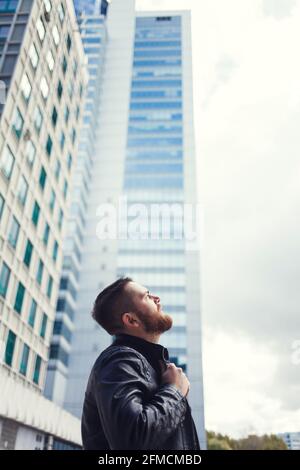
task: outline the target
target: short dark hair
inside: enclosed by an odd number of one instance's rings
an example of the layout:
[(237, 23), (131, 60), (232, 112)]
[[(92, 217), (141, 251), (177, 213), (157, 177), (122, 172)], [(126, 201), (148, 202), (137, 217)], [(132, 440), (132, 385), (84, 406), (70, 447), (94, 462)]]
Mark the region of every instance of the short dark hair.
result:
[(97, 323), (102, 327), (111, 335), (121, 332), (123, 329), (122, 315), (128, 311), (134, 311), (134, 305), (129, 295), (125, 290), (126, 285), (130, 282), (132, 282), (132, 279), (128, 277), (123, 277), (118, 279), (99, 293), (94, 303), (92, 312), (92, 316)]

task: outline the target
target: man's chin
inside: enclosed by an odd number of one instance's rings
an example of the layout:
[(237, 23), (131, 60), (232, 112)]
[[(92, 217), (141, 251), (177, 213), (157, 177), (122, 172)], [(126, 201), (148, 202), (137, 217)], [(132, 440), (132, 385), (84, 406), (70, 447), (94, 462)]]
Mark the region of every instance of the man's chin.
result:
[(152, 333), (161, 334), (167, 331), (171, 328), (173, 324), (173, 320), (171, 316), (167, 314), (164, 314), (163, 311), (159, 311), (159, 315), (156, 315), (151, 318), (150, 316), (150, 318), (140, 313), (139, 314), (140, 318), (142, 321), (144, 325), (145, 331), (148, 333)]
[(167, 331), (171, 329), (173, 325), (173, 320), (171, 316), (162, 312), (163, 321), (161, 325), (163, 330), (162, 333)]

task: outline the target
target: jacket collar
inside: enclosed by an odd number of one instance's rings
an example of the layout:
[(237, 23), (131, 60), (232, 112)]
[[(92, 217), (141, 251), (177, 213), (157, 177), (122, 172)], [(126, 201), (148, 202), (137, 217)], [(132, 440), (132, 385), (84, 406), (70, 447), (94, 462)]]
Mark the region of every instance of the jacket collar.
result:
[(113, 344), (116, 345), (122, 345), (131, 347), (141, 353), (158, 373), (160, 376), (161, 372), (161, 368), (159, 364), (160, 359), (163, 363), (169, 362), (169, 354), (167, 349), (160, 344), (152, 343), (141, 338), (135, 336), (124, 334), (119, 334), (115, 336)]

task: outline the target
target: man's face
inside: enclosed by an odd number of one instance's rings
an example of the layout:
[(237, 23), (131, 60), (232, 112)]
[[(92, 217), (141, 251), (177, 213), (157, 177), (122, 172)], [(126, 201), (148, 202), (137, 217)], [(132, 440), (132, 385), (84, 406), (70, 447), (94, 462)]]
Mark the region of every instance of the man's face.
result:
[(163, 312), (159, 297), (149, 292), (149, 290), (140, 284), (133, 282), (129, 282), (125, 288), (130, 296), (136, 309), (134, 312), (141, 322), (145, 332), (153, 334), (160, 334), (168, 330), (172, 327), (173, 321), (171, 317)]

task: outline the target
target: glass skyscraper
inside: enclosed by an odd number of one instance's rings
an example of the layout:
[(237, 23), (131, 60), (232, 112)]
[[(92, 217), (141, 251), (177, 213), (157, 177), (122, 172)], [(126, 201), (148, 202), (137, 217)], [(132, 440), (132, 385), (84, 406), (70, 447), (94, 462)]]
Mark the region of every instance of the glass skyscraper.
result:
[[(142, 203), (150, 218), (152, 205), (175, 204), (182, 206), (184, 202), (183, 143), (182, 61), (181, 15), (168, 16), (137, 17), (136, 21), (128, 125), (128, 132), (123, 185), (123, 194), (127, 196), (128, 204)], [(157, 229), (155, 233), (148, 226), (148, 233), (142, 235), (141, 240), (136, 239), (120, 240), (118, 252), (118, 275), (128, 275), (145, 285), (160, 296), (165, 311), (171, 314), (174, 320), (172, 331), (167, 333), (166, 340), (170, 350), (172, 360), (185, 369), (187, 364), (186, 298), (185, 249), (183, 238), (177, 240), (173, 238), (174, 227), (170, 226), (170, 236), (163, 238), (162, 221), (157, 218)], [(152, 215), (152, 227), (155, 222)]]
[[(81, 258), (74, 309), (73, 330), (64, 377), (65, 384), (64, 405), (67, 410), (80, 417), (87, 379), (91, 368), (99, 353), (110, 344), (112, 338), (91, 319), (90, 314), (94, 299), (101, 289), (122, 275), (129, 276), (160, 296), (164, 311), (174, 317), (173, 329), (161, 336), (160, 342), (169, 349), (171, 360), (185, 369), (191, 384), (189, 399), (198, 431), (201, 447), (205, 448), (204, 414), (203, 410), (199, 256), (198, 249), (191, 250), (188, 241), (178, 231), (179, 214), (186, 206), (193, 207), (197, 205), (193, 112), (190, 13), (185, 11), (136, 13), (134, 0), (114, 0), (110, 3), (104, 23), (107, 39), (104, 48), (104, 59), (99, 106), (94, 110), (97, 120), (87, 202), (84, 215), (85, 223), (80, 253)], [(125, 219), (132, 227), (137, 220), (135, 212), (140, 212), (139, 220), (143, 222), (135, 234), (122, 231), (114, 235), (103, 236), (99, 232), (99, 222), (105, 211), (109, 212), (113, 207), (118, 213), (118, 221)], [(176, 210), (169, 227), (163, 225), (166, 218), (164, 211)], [(121, 201), (126, 201), (128, 212), (120, 216)], [(57, 355), (56, 368), (60, 367), (60, 359)], [(64, 343), (58, 336), (57, 342)], [(152, 212), (153, 207), (159, 210)]]

